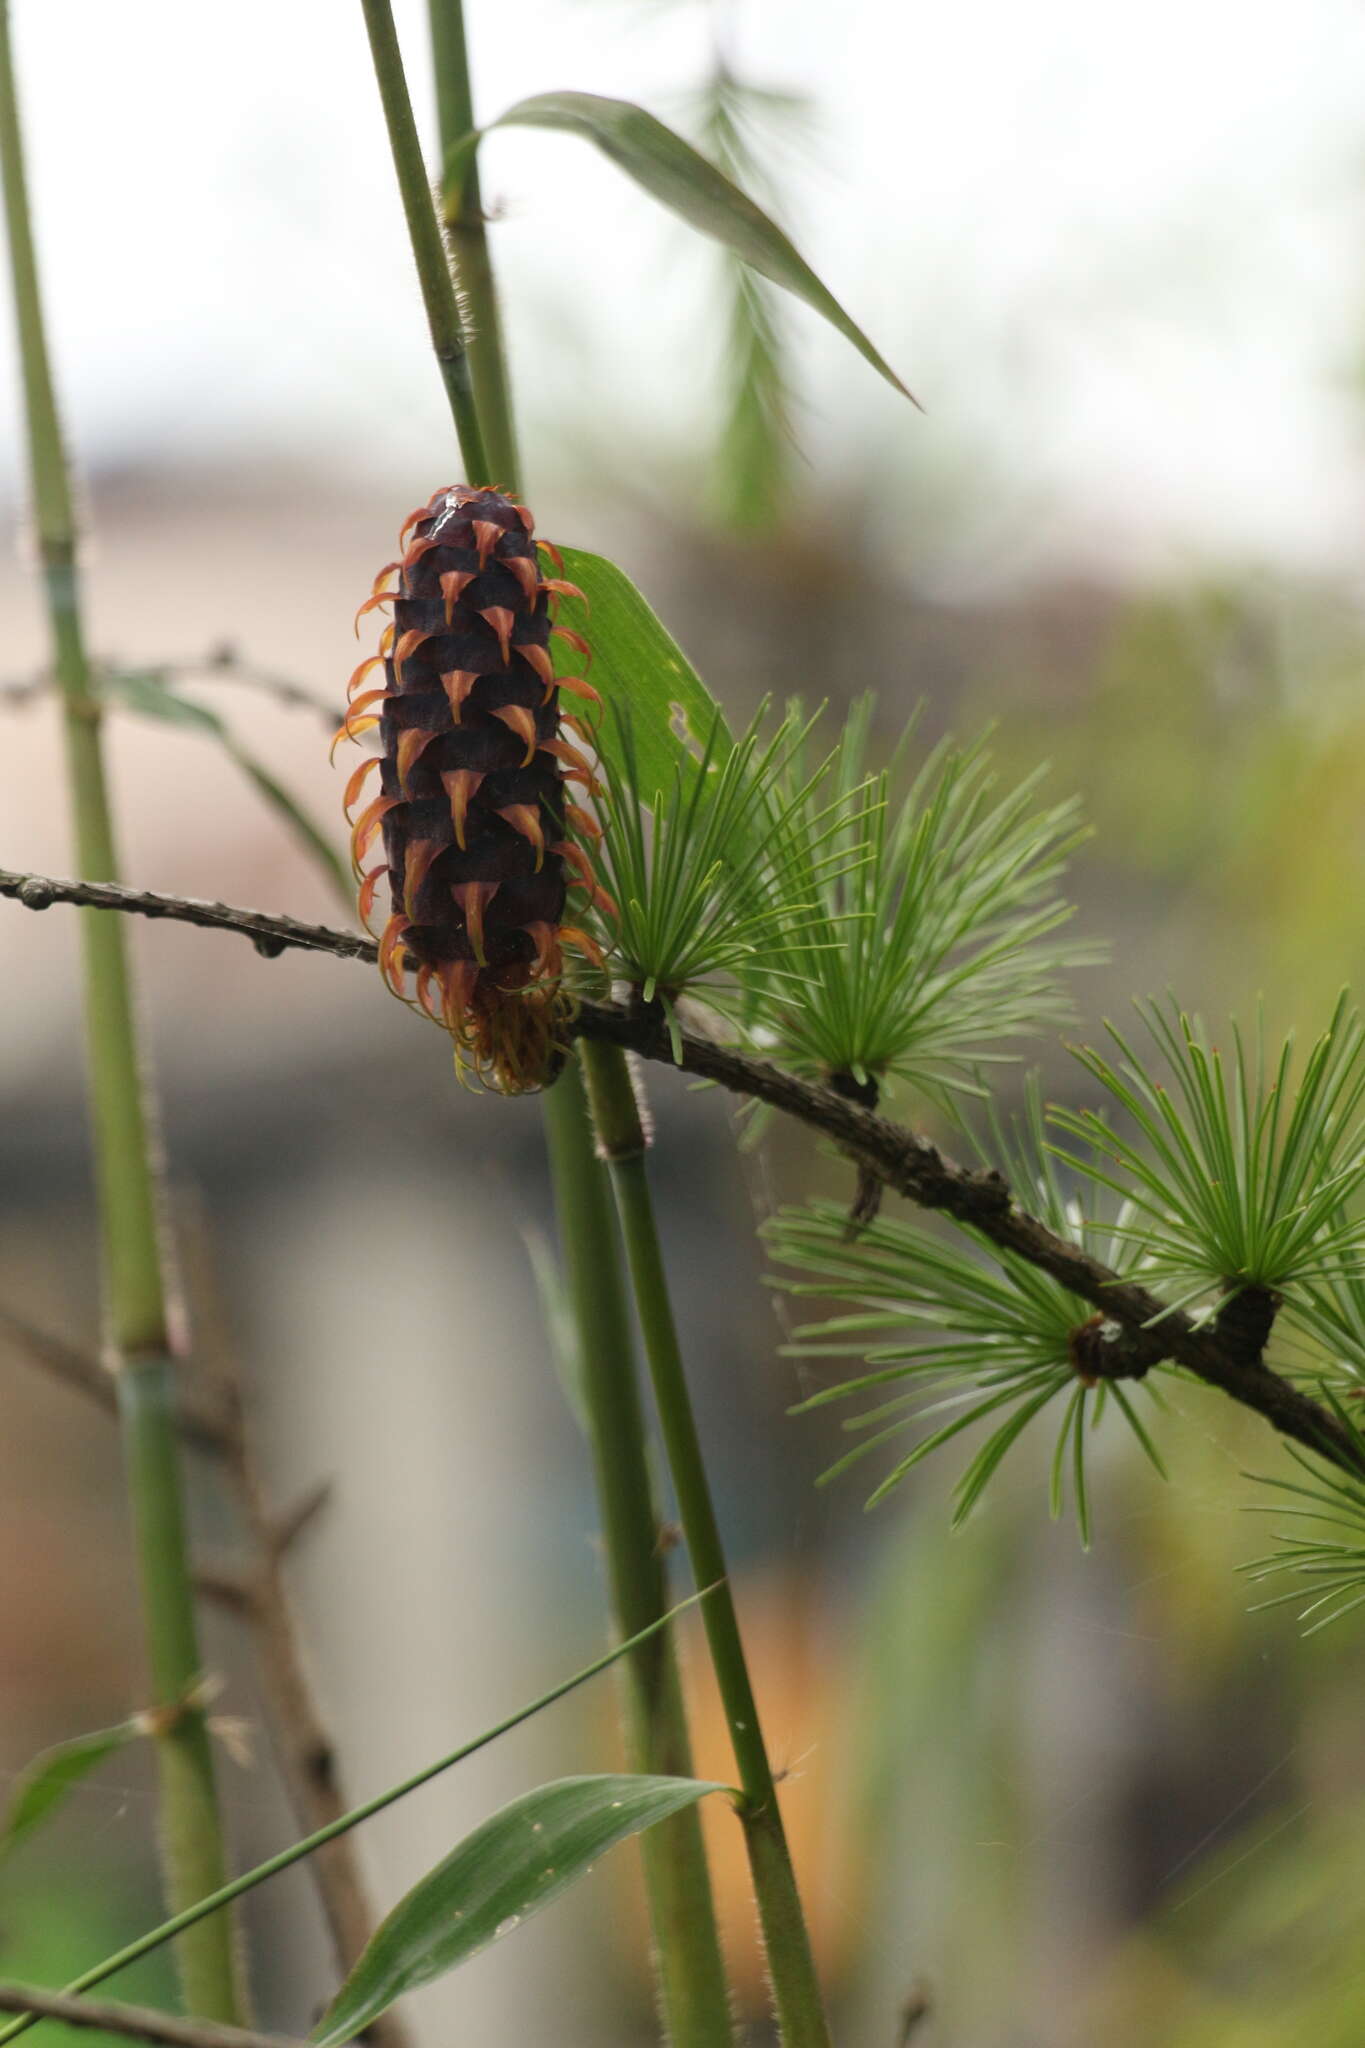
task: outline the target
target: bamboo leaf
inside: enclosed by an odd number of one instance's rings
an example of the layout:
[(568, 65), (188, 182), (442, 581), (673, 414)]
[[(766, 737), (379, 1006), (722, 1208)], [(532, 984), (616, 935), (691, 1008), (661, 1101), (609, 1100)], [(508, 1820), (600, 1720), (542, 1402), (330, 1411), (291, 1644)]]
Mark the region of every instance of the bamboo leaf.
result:
[(0, 1855), (7, 1855), (23, 1839), (54, 1813), (71, 1789), (111, 1755), (141, 1737), (143, 1731), (137, 1722), (130, 1719), (116, 1726), (71, 1739), (42, 1751), (18, 1777), (0, 1839)]
[(145, 717), (221, 738), (225, 730), (223, 721), (208, 707), (181, 697), (154, 676), (144, 672), (116, 671), (103, 678), (103, 690), (119, 699), (130, 709)]
[(116, 672), (106, 679), (105, 688), (141, 716), (193, 730), (218, 741), (270, 807), (274, 809), (335, 886), (349, 911), (354, 906), (354, 887), (343, 858), (311, 816), (257, 758), (240, 745), (227, 723), (208, 707), (180, 696), (155, 676), (144, 672)]
[[(788, 236), (748, 195), (677, 134), (644, 109), (630, 102), (572, 90), (541, 94), (517, 103), (490, 126), (518, 125), (559, 130), (592, 142), (647, 192), (698, 231), (724, 244), (756, 271), (796, 296), (825, 318), (892, 387), (917, 404), (912, 394), (795, 248)], [(475, 134), (456, 147), (447, 163), (447, 215), (458, 190), (464, 167), (480, 138)]]
[[(547, 1692), (446, 1755), (198, 1900), (89, 1968), (63, 1986), (66, 1995), (78, 1997), (252, 1891), (260, 1885), (391, 1806), (541, 1712), (647, 1642), (717, 1590), (714, 1583), (686, 1599)], [(37, 2023), (37, 2014), (22, 2014), (0, 2028), (0, 2042), (15, 2038)], [(697, 1793), (728, 1788), (699, 1785)]]
[[(602, 719), (596, 738), (597, 747), (623, 775), (630, 766), (638, 779), (635, 785), (646, 802), (654, 790), (671, 788), (679, 762), (698, 759), (710, 735), (723, 757), (733, 743), (719, 706), (682, 651), (631, 580), (611, 562), (586, 550), (561, 548), (566, 578), (583, 592), (588, 609), (566, 598), (562, 618), (588, 636), (593, 654), (592, 676), (604, 699), (630, 708), (630, 735), (635, 760), (628, 764), (619, 720)], [(552, 641), (558, 675), (571, 674), (579, 659), (565, 641)]]
[(510, 1803), (480, 1826), (406, 1895), (378, 1928), (311, 2040), (320, 2048), (337, 2048), (350, 2041), (401, 1995), (444, 1974), (517, 1927), (570, 1886), (610, 1847), (726, 1787), (688, 1778), (630, 1775), (572, 1777), (546, 1784)]
[[(728, 249), (721, 252), (723, 289), (715, 325), (726, 338), (722, 361), (723, 429), (717, 437), (713, 471), (716, 504), (724, 522), (752, 535), (776, 530), (785, 509), (796, 442), (784, 330), (776, 290)], [(808, 102), (800, 96), (770, 92), (736, 77), (718, 51), (714, 70), (698, 96), (698, 141), (707, 156), (724, 175), (765, 206), (780, 223), (782, 216), (764, 160), (779, 132), (788, 146), (805, 138)]]

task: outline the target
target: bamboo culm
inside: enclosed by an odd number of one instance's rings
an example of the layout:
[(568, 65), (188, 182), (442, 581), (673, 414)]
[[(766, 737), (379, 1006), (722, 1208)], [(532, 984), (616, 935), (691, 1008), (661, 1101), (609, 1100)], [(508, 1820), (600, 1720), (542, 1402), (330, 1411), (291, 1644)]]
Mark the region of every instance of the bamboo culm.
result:
[[(163, 1875), (168, 1903), (178, 1909), (221, 1885), (226, 1868), (207, 1723), (184, 1522), (157, 1198), (123, 927), (117, 917), (89, 908), (82, 915), (88, 1082), (101, 1239), (106, 1343), (117, 1386), (152, 1688), (148, 1719), (157, 1740)], [(27, 425), (34, 515), (55, 669), (62, 699), (65, 752), (77, 858), (85, 873), (116, 882), (118, 866), (101, 749), (100, 717), (82, 630), (75, 519), (48, 352), (30, 223), (7, 0), (0, 0), (0, 156)], [(207, 2018), (235, 2022), (241, 2009), (232, 1926), (225, 1919), (189, 1934), (177, 1952), (184, 1995), (190, 2009)]]
[[(649, 1625), (663, 1613), (667, 1586), (657, 1557), (657, 1530), (611, 1198), (596, 1160), (581, 1084), (572, 1067), (545, 1098), (545, 1128), (556, 1194), (564, 1264), (585, 1372), (585, 1409), (599, 1495), (614, 1613), (623, 1636)], [(450, 226), (470, 332), (459, 331), (460, 376), (449, 376), (448, 328), (459, 312), (424, 173), (399, 49), (387, 0), (362, 0), (414, 256), (467, 478), (487, 476), (491, 462), (503, 489), (517, 489), (519, 472), (513, 412), (494, 281), (476, 183), (466, 181), (459, 219)], [(662, 2013), (676, 2048), (712, 2048), (731, 2039), (729, 2001), (698, 1817), (692, 1812), (670, 1821), (642, 1844)], [(690, 1749), (674, 1647), (665, 1636), (632, 1658), (628, 1679), (632, 1755), (641, 1768), (690, 1770)], [(443, 154), (474, 126), (467, 52), (460, 0), (430, 0), (430, 21)]]
[(740, 1810), (781, 2036), (786, 2048), (830, 2048), (831, 2038), (748, 1668), (673, 1316), (646, 1169), (646, 1139), (626, 1056), (613, 1046), (585, 1042), (582, 1053), (597, 1139), (609, 1167), (681, 1523), (698, 1584), (717, 1583), (719, 1590), (705, 1605), (704, 1624), (745, 1800)]
[[(79, 1997), (197, 1925), (225, 1922), (224, 1908), (287, 1869), (326, 1846), (523, 1724), (637, 1649), (641, 1641), (662, 1630), (694, 1604), (705, 1604), (713, 1595), (709, 1587), (681, 1603), (636, 1638), (617, 1646), (463, 1745), (198, 1900), (90, 1968), (62, 1988), (64, 1997)], [(37, 2024), (42, 2014), (29, 2010), (0, 2027), (0, 2044), (15, 2039)]]
[[(579, 1385), (601, 1511), (604, 1556), (616, 1628), (627, 1639), (666, 1612), (668, 1595), (661, 1526), (651, 1482), (646, 1432), (610, 1192), (595, 1152), (578, 1065), (573, 1061), (545, 1099), (545, 1121), (565, 1272), (578, 1338)], [(730, 2004), (698, 1812), (693, 1807), (642, 1836), (641, 1846), (655, 1945), (659, 2000), (667, 2038), (674, 2048), (718, 2048), (732, 2039)], [(651, 1637), (625, 1664), (631, 1767), (646, 1773), (692, 1776), (693, 1760), (673, 1634)]]

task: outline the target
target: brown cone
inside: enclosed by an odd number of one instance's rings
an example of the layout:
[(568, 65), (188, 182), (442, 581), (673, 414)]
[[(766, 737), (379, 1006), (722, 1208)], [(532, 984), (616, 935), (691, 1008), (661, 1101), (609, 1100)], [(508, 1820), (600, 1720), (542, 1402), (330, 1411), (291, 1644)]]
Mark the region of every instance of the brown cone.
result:
[(550, 586), (541, 572), (530, 514), (498, 491), (457, 486), (440, 491), (406, 523), (391, 625), (381, 640), (385, 685), (382, 696), (355, 701), (342, 732), (351, 737), (377, 723), (382, 747), (378, 786), (370, 781), (352, 838), (364, 914), (381, 874), (365, 857), (381, 833), (392, 911), (380, 939), (380, 965), (395, 992), (407, 996), (406, 976), (416, 974), (416, 1001), (451, 1032), (459, 1060), (508, 1093), (533, 1088), (551, 1077), (557, 1060), (558, 980), (566, 898), (566, 805), (559, 694), (549, 663), (550, 606), (566, 586)]

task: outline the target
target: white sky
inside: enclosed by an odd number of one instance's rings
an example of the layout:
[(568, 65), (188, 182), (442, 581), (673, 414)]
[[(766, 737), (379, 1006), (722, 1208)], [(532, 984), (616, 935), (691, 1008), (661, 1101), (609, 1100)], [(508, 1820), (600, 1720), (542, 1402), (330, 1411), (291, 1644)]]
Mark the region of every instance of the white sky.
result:
[[(931, 6), (880, 0), (745, 0), (729, 9), (728, 41), (741, 71), (815, 96), (820, 129), (788, 185), (797, 242), (927, 404), (919, 420), (803, 308), (792, 313), (807, 410), (802, 434), (818, 478), (871, 469), (900, 507), (930, 579), (965, 586), (983, 559), (1002, 574), (1088, 559), (1156, 571), (1211, 557), (1350, 568), (1361, 554), (1365, 474), (1357, 387), (1365, 354), (1365, 18), (1356, 0), (1152, 0), (1139, 12), (1064, 0), (956, 0)], [(82, 464), (300, 454), (367, 475), (403, 464), (450, 469), (444, 407), (428, 358), (360, 19), (354, 0), (244, 0), (212, 10), (173, 0), (12, 0), (41, 249), (66, 411)], [(507, 209), (496, 235), (528, 443), (553, 422), (574, 446), (688, 457), (708, 401), (707, 262), (679, 228), (582, 143), (508, 130), (485, 146), (487, 195)], [(703, 73), (711, 30), (705, 6), (621, 0), (468, 0), (480, 110), (486, 118), (528, 92), (567, 86), (637, 97), (662, 114)], [(420, 112), (429, 107), (421, 0), (398, 0)], [(0, 488), (18, 487), (18, 436), (0, 433)], [(0, 333), (10, 417), (16, 387), (8, 325)]]

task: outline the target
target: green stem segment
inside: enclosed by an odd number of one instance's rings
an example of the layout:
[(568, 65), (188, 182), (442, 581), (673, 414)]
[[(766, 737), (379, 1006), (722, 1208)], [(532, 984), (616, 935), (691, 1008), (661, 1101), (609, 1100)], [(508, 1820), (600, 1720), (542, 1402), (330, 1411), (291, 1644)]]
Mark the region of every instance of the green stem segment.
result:
[(719, 1586), (703, 1610), (706, 1632), (744, 1794), (741, 1811), (781, 2037), (787, 2048), (830, 2048), (831, 2039), (728, 1579), (725, 1558), (687, 1385), (659, 1243), (645, 1163), (646, 1139), (626, 1059), (617, 1047), (586, 1041), (581, 1050), (598, 1142), (608, 1162), (681, 1521), (697, 1581)]
[[(204, 1704), (197, 1691), (200, 1661), (178, 1466), (179, 1452), (173, 1365), (169, 1358), (144, 1356), (126, 1361), (119, 1375), (120, 1404), (146, 1626), (157, 1709), (154, 1718), (161, 1790), (160, 1827), (168, 1903), (175, 1909), (192, 1903), (223, 1884), (226, 1873), (215, 1785), (214, 1759)], [(190, 1933), (177, 1952), (187, 2009), (198, 2016), (234, 2021), (241, 2006), (232, 1926), (226, 1919)]]
[[(714, 1594), (709, 1587), (679, 1604), (635, 1638), (622, 1643), (471, 1741), (227, 1883), (83, 1973), (62, 1989), (65, 1996), (80, 1996), (164, 1944), (214, 1916), (248, 1892), (390, 1806), (523, 1723), (600, 1673), (620, 1658), (635, 1653), (644, 1641), (664, 1630), (669, 1622), (700, 1601), (704, 1606)], [(27, 2012), (0, 2029), (0, 2044), (12, 2040), (38, 2022), (42, 2015)]]
[[(157, 1203), (121, 919), (89, 908), (81, 912), (89, 1090), (102, 1247), (106, 1332), (118, 1388), (158, 1736), (164, 1876), (168, 1903), (181, 1907), (222, 1883), (225, 1867), (209, 1736), (197, 1688), (201, 1675), (182, 1506)], [(100, 741), (100, 713), (82, 635), (75, 522), (45, 334), (24, 169), (7, 0), (0, 0), (0, 159), (27, 422), (34, 511), (55, 667), (62, 694), (66, 759), (79, 869), (100, 879), (117, 881), (118, 870)], [(231, 1926), (225, 1920), (188, 1938), (177, 1953), (188, 2008), (204, 2017), (234, 2022), (240, 2011)]]
[[(573, 1064), (545, 1099), (546, 1125), (566, 1266), (584, 1369), (585, 1406), (602, 1507), (613, 1604), (623, 1634), (656, 1622), (666, 1597), (629, 1328), (610, 1206), (594, 1154), (581, 1084)], [(658, 1962), (661, 2001), (675, 2048), (716, 2048), (732, 2039), (728, 1997), (698, 1817), (691, 1811), (668, 1822), (642, 1844)], [(476, 182), (467, 180), (452, 239), (461, 262), (460, 281), (472, 325), (462, 382), (445, 381), (468, 480), (489, 474), (488, 450), (503, 488), (516, 488), (518, 469), (515, 429), (493, 277)], [(362, 0), (427, 312), (456, 302), (426, 183), (400, 53), (387, 0)], [(670, 1643), (662, 1639), (631, 1660), (631, 1723), (634, 1755), (643, 1769), (690, 1774), (690, 1750), (676, 1660)], [(474, 126), (462, 9), (458, 0), (429, 0), (443, 153)], [(437, 318), (432, 319), (433, 340), (441, 360)]]
[[(634, 1637), (666, 1610), (667, 1589), (660, 1524), (651, 1484), (645, 1426), (609, 1191), (594, 1151), (579, 1068), (572, 1062), (544, 1100), (545, 1122), (566, 1276), (579, 1340), (580, 1388), (595, 1472), (612, 1606), (619, 1634)], [(693, 1807), (642, 1836), (641, 1847), (655, 1943), (661, 2013), (672, 2048), (720, 2048), (732, 2039), (729, 1996), (714, 1912), (699, 1815)], [(644, 1773), (693, 1776), (693, 1762), (673, 1636), (652, 1635), (627, 1661), (631, 1765)]]
[(476, 485), (491, 482), (491, 471), (475, 403), (466, 338), (416, 126), (391, 7), (388, 0), (361, 0), (395, 169), (435, 353), (462, 448), (468, 483)]
[[(492, 471), (504, 489), (515, 489), (520, 468), (503, 331), (484, 218), (476, 155), (463, 173), (460, 193), (453, 207), (443, 206), (443, 215), (462, 295), (471, 317), (466, 339), (476, 411), (483, 430)], [(443, 166), (448, 163), (452, 149), (475, 129), (462, 0), (429, 0), (430, 31), (435, 77), (439, 137)]]

